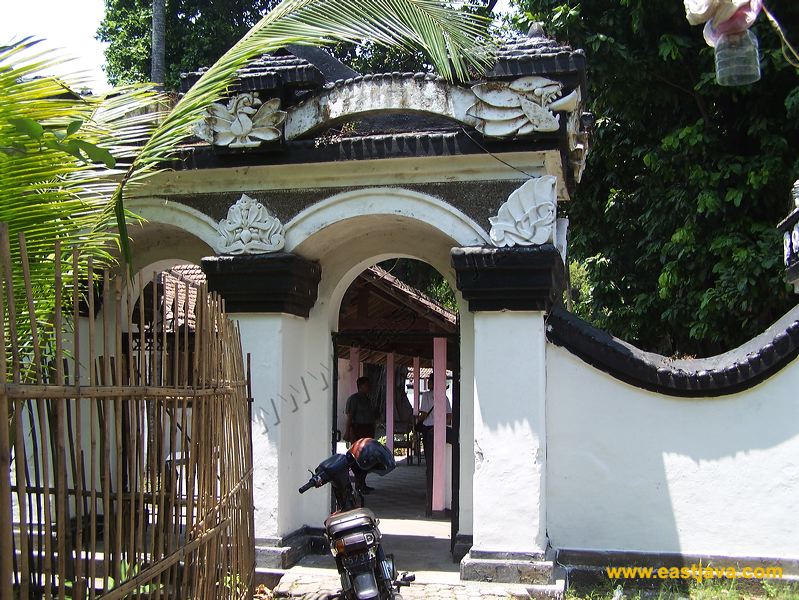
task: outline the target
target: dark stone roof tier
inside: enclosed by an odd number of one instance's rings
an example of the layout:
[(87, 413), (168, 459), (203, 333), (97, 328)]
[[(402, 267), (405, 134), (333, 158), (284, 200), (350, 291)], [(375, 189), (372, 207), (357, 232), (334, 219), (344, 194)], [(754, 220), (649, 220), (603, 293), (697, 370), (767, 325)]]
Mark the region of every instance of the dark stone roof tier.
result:
[(631, 385), (670, 396), (691, 397), (714, 397), (736, 393), (757, 385), (786, 366), (799, 355), (799, 304), (763, 333), (741, 346), (724, 354), (702, 359), (675, 359), (643, 351), (593, 326), (561, 308), (553, 308), (547, 320), (547, 337), (549, 341), (564, 348), (598, 369)]
[[(383, 77), (385, 74), (359, 74), (322, 49), (306, 46), (290, 45), (276, 54), (264, 54), (239, 71), (239, 80), (235, 89), (239, 91), (260, 91), (275, 90), (285, 87), (301, 87), (319, 88), (327, 84), (344, 85), (357, 81)], [(574, 50), (548, 38), (517, 35), (501, 40), (497, 50), (495, 64), (485, 75), (485, 79), (516, 77), (528, 75), (559, 75), (579, 72), (584, 78), (585, 56), (581, 50)], [(186, 92), (208, 68), (204, 67), (195, 71), (181, 74), (181, 91)], [(413, 76), (437, 79), (436, 75), (425, 73), (387, 73), (387, 77)]]
[(585, 55), (582, 50), (573, 50), (570, 46), (561, 45), (557, 41), (544, 37), (534, 37), (518, 35), (507, 39), (500, 43), (496, 56), (495, 66), (486, 73), (486, 78), (494, 78), (515, 77), (529, 75), (554, 75), (568, 73), (584, 73), (586, 64)]
[[(239, 76), (238, 81), (234, 89), (241, 92), (273, 90), (286, 86), (303, 87), (319, 87), (324, 83), (325, 79), (322, 73), (315, 65), (304, 59), (291, 54), (283, 55), (276, 55), (264, 54), (238, 71)], [(196, 71), (181, 74), (181, 91), (185, 92), (193, 86), (208, 69), (203, 68)]]

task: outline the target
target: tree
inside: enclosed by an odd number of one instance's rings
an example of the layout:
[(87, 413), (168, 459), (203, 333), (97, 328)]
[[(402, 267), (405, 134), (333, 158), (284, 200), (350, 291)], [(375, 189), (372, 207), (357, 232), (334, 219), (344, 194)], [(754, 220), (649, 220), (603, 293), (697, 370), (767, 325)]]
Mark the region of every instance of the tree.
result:
[(164, 55), (164, 81), (166, 89), (178, 90), (180, 73), (211, 65), (237, 41), (270, 9), (277, 4), (277, 0), (105, 0), (106, 13), (98, 31), (98, 39), (107, 43), (105, 69), (111, 84), (148, 81), (157, 78), (151, 71), (152, 60), (157, 54), (152, 53), (154, 34), (153, 26), (159, 23), (159, 13), (152, 10), (160, 4), (165, 8), (163, 25)]
[(166, 0), (153, 0), (152, 7), (151, 63), (151, 71), (150, 80), (153, 82), (163, 84), (165, 80), (166, 26)]
[[(799, 79), (780, 51), (780, 41), (763, 17), (754, 28), (761, 45), (762, 82), (742, 88), (721, 88), (714, 81), (713, 50), (705, 45), (700, 28), (689, 27), (679, 0), (517, 0), (524, 12), (516, 24), (526, 29), (532, 21), (544, 21), (547, 32), (586, 50), (589, 73), (589, 107), (597, 119), (586, 174), (567, 210), (571, 221), (570, 256), (583, 264), (590, 294), (581, 293), (576, 312), (616, 335), (645, 348), (669, 354), (709, 355), (733, 348), (763, 330), (796, 302), (784, 280), (780, 237), (774, 226), (790, 211), (790, 186), (799, 175)], [(783, 23), (799, 23), (799, 5), (783, 2), (776, 15)]]

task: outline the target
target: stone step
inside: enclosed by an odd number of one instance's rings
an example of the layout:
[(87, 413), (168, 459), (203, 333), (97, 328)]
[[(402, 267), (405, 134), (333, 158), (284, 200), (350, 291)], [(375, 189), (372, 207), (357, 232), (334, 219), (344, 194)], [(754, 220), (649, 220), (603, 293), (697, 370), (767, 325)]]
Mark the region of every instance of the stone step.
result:
[(482, 556), (476, 556), (472, 553), (461, 560), (461, 580), (530, 585), (551, 585), (555, 580), (554, 575), (555, 561), (543, 559), (538, 560), (517, 558), (490, 558)]

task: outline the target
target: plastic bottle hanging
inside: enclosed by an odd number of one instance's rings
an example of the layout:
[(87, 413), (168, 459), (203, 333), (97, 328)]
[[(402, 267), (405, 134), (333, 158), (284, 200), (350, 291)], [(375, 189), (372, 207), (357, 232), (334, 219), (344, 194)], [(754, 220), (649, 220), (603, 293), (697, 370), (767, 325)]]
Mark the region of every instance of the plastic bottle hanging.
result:
[(761, 77), (759, 57), (759, 47), (757, 39), (753, 32), (747, 30), (743, 32), (724, 34), (720, 36), (715, 45), (716, 78), (719, 85), (726, 86), (741, 86), (757, 82)]

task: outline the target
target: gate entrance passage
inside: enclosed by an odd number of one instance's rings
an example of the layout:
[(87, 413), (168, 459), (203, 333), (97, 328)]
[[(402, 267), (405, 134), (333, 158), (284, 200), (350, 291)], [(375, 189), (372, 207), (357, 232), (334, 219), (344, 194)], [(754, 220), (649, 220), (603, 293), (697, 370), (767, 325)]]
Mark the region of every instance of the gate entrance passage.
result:
[[(359, 378), (367, 378), (376, 428), (375, 436), (392, 450), (398, 462), (398, 469), (386, 478), (371, 477), (369, 485), (376, 488), (366, 499), (366, 505), (383, 511), (377, 513), (381, 519), (419, 520), (415, 527), (420, 536), (425, 529), (439, 537), (444, 530), (445, 554), (452, 552), (458, 524), (459, 453), (458, 428), (460, 419), (459, 344), (457, 312), (395, 276), (391, 267), (414, 273), (431, 271), (438, 291), (446, 296), (450, 306), (454, 305), (454, 295), (441, 276), (430, 267), (417, 261), (395, 260), (370, 267), (358, 275), (343, 296), (339, 316), (339, 329), (333, 336), (337, 380), (333, 402), (333, 450), (346, 452), (348, 421), (346, 411), (348, 398), (357, 392)], [(430, 417), (422, 420), (423, 428), (413, 428), (423, 409)], [(446, 521), (450, 525), (446, 532), (439, 521)]]

